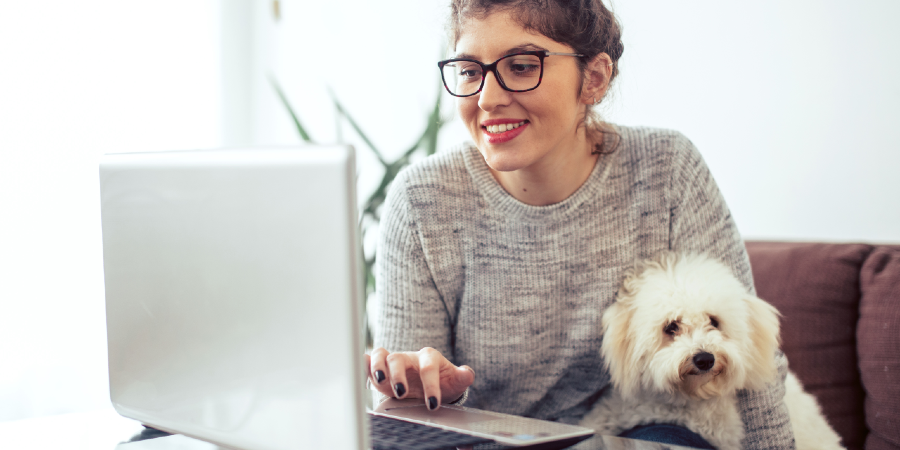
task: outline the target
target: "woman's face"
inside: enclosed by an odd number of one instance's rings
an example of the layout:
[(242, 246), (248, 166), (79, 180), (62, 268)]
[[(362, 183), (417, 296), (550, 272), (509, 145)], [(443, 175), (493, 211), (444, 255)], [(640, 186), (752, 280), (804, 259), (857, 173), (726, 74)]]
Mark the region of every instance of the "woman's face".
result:
[[(586, 107), (579, 97), (582, 80), (576, 58), (569, 56), (550, 56), (545, 58), (543, 78), (538, 88), (527, 92), (508, 92), (501, 87), (493, 73), (487, 73), (482, 93), (458, 99), (459, 113), (487, 164), (496, 171), (505, 172), (527, 169), (557, 168), (566, 157), (585, 146), (584, 128), (578, 128)], [(472, 19), (465, 22), (456, 47), (456, 55), (491, 63), (505, 55), (521, 51), (536, 50), (575, 53), (570, 46), (555, 41), (543, 35), (526, 31), (504, 12), (496, 12), (482, 20)], [(522, 124), (517, 128), (505, 132), (492, 132), (488, 127), (502, 124)]]

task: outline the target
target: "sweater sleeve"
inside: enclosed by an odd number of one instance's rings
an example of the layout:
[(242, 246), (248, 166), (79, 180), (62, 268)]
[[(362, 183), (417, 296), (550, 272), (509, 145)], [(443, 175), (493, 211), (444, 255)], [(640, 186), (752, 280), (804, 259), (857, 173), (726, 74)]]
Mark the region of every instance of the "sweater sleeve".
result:
[[(708, 168), (694, 145), (683, 136), (675, 142), (671, 182), (669, 186), (671, 215), (670, 250), (685, 252), (703, 252), (726, 263), (749, 290), (755, 292), (749, 260), (744, 244), (729, 210)], [(785, 391), (784, 380), (787, 374), (787, 359), (780, 350), (774, 356), (778, 370), (776, 382), (764, 390), (754, 391), (742, 390), (738, 392), (739, 406), (746, 433), (741, 447), (754, 450), (771, 449), (794, 449), (794, 440), (787, 409), (783, 401)]]
[(425, 257), (418, 229), (419, 224), (415, 217), (417, 211), (410, 199), (408, 172), (401, 172), (390, 186), (381, 221), (376, 264), (376, 299), (378, 303), (373, 335), (375, 347), (383, 347), (389, 351), (417, 351), (424, 347), (433, 347), (453, 362), (450, 315), (435, 285), (428, 262)]

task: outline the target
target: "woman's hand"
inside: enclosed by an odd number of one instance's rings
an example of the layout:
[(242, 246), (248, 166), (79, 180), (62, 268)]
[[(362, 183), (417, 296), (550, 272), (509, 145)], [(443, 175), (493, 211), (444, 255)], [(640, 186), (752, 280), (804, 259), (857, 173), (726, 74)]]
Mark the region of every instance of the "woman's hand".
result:
[(455, 366), (435, 349), (426, 347), (417, 352), (402, 352), (390, 353), (382, 348), (375, 349), (370, 355), (366, 355), (366, 365), (371, 383), (378, 391), (387, 396), (397, 398), (426, 398), (426, 404), (430, 410), (437, 409), (444, 399), (451, 402), (459, 398), (474, 381), (474, 371), (468, 366)]

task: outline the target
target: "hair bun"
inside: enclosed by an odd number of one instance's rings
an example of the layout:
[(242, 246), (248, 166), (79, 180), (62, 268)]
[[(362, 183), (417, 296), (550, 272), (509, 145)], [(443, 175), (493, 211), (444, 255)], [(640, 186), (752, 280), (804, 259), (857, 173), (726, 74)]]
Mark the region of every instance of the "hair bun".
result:
[(610, 50), (609, 55), (613, 62), (617, 62), (621, 57), (624, 51), (624, 44), (621, 40), (617, 40)]

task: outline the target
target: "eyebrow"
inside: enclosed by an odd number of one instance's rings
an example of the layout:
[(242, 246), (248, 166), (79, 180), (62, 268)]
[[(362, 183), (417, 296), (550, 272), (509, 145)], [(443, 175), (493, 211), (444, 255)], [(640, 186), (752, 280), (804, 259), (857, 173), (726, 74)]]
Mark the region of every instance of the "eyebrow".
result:
[[(528, 43), (520, 45), (507, 49), (503, 54), (504, 56), (511, 54), (528, 51), (549, 51), (545, 48), (531, 43)], [(454, 56), (454, 58), (467, 59), (473, 59), (477, 60), (476, 56), (466, 53), (461, 53)]]

